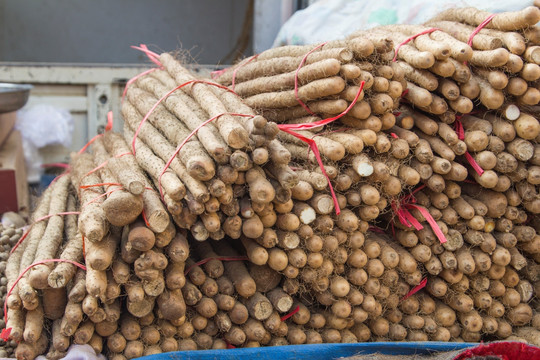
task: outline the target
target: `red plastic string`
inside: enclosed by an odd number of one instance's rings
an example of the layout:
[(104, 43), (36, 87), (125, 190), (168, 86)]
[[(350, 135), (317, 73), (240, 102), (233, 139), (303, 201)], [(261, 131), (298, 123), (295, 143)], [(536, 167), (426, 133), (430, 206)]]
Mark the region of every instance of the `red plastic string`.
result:
[(150, 228), (150, 224), (148, 222), (144, 209), (142, 211), (142, 216), (145, 223), (146, 227)]
[[(471, 154), (467, 151), (464, 153), (466, 159), (471, 166), (477, 173), (480, 177), (484, 172), (484, 171), (480, 165), (475, 161)], [(455, 130), (460, 140), (464, 140), (465, 136), (465, 134), (463, 126), (460, 120), (456, 118), (455, 123)]]
[(83, 259), (86, 259), (85, 239), (84, 235), (81, 234), (82, 245), (82, 249)]
[(27, 229), (18, 241), (13, 247), (10, 252), (10, 254), (12, 254), (24, 240), (25, 240), (29, 233), (32, 226), (37, 223), (41, 221), (46, 220), (54, 216), (74, 215), (78, 215), (81, 213), (79, 212), (59, 212), (61, 213), (51, 214), (47, 215), (37, 219), (31, 224), (29, 225)]
[(81, 208), (83, 208), (93, 203), (103, 197), (107, 197), (112, 193), (114, 192), (122, 189), (122, 187), (119, 187), (104, 193), (90, 200), (81, 206)]
[(125, 97), (127, 93), (128, 87), (130, 86), (140, 78), (157, 70), (162, 68), (152, 68), (150, 69), (145, 71), (139, 74), (132, 78), (127, 82), (125, 86), (122, 94), (121, 101), (123, 102)]
[[(85, 177), (90, 175), (95, 172), (107, 165), (108, 161), (105, 161), (105, 162), (99, 165), (82, 176), (80, 180), (79, 179), (79, 184)], [(81, 189), (85, 189), (95, 187), (97, 187), (96, 183), (92, 185), (84, 185), (86, 186), (79, 185), (79, 190)]]
[[(404, 214), (403, 214), (408, 223), (412, 226), (417, 230), (421, 230), (424, 228), (423, 227), (417, 219), (408, 211), (404, 211)], [(408, 208), (410, 207), (414, 207), (417, 205), (408, 204), (404, 207)]]
[(368, 227), (368, 231), (371, 231), (372, 232), (384, 234), (385, 233), (384, 230), (376, 226), (372, 226), (374, 225)]
[(315, 141), (300, 134), (286, 128), (281, 128), (281, 125), (277, 125), (281, 130), (290, 134), (307, 143), (313, 152), (318, 164), (323, 174), (326, 178), (329, 185), (330, 190), (334, 205), (336, 214), (339, 215), (341, 211), (339, 205), (337, 198), (329, 177), (324, 167), (321, 156)]
[[(7, 313), (8, 315), (7, 306), (7, 300), (11, 294), (13, 290), (23, 276), (32, 268), (38, 265), (53, 262), (64, 262), (69, 263), (78, 267), (85, 271), (88, 269), (83, 265), (74, 261), (66, 259), (44, 259), (46, 260), (39, 261), (30, 265), (20, 274), (11, 287), (8, 292), (5, 298), (4, 303), (4, 315), (5, 325), (8, 321)], [(1, 336), (4, 336), (6, 332), (9, 335), (11, 331), (11, 328), (4, 330), (7, 330), (2, 332)], [(7, 339), (2, 337), (5, 341)]]
[(66, 171), (54, 178), (51, 182), (51, 184), (55, 183), (58, 179), (70, 173), (70, 169), (67, 169)]
[(81, 189), (86, 189), (94, 187), (105, 186), (123, 186), (119, 183), (113, 183), (110, 182), (106, 183), (101, 183), (86, 185), (82, 185), (78, 187)]
[(10, 336), (12, 328), (4, 328), (0, 333), (0, 338), (6, 342), (9, 341)]
[(299, 304), (294, 310), (289, 313), (285, 315), (280, 318), (282, 322), (285, 321), (291, 317), (295, 314), (299, 312), (300, 308)]
[(255, 59), (260, 55), (258, 54), (256, 54), (248, 58), (243, 61), (233, 70), (232, 79), (231, 89), (234, 91), (235, 85), (236, 76), (237, 72), (239, 69)]
[(355, 97), (349, 106), (340, 115), (311, 123), (293, 124), (279, 124), (278, 127), (280, 130), (288, 133), (307, 143), (314, 154), (323, 174), (327, 180), (333, 200), (336, 213), (338, 216), (340, 213), (340, 209), (339, 204), (329, 177), (325, 169), (317, 146), (315, 141), (293, 131), (294, 130), (307, 130), (328, 124), (338, 119), (347, 114), (357, 101), (363, 89), (365, 83), (363, 80)]
[(456, 119), (454, 123), (455, 131), (458, 136), (459, 141), (460, 140), (464, 140), (465, 136), (465, 134), (463, 126), (460, 120), (459, 120), (456, 115)]
[(225, 341), (227, 349), (234, 349), (237, 347), (235, 346), (230, 343), (225, 339), (222, 339)]
[(134, 155), (130, 152), (127, 152), (119, 154), (113, 157), (117, 158), (120, 158), (124, 156), (130, 155)]
[(400, 97), (402, 98), (406, 96), (408, 94), (409, 90), (410, 89), (405, 89), (402, 93)]
[(107, 114), (107, 123), (105, 127), (105, 131), (109, 131), (112, 130), (113, 126), (113, 113), (114, 112), (110, 111)]
[[(343, 132), (351, 129), (349, 128), (339, 128), (341, 129), (331, 130), (317, 133), (310, 139), (313, 139), (320, 136), (324, 136), (330, 134), (339, 132)], [(309, 148), (308, 151), (307, 155), (309, 156), (310, 151), (311, 153), (311, 148)]]
[(476, 171), (479, 176), (482, 176), (484, 172), (483, 168), (475, 161), (471, 154), (467, 151), (466, 151), (465, 155), (464, 153), (466, 159), (474, 170)]
[(84, 153), (89, 146), (96, 140), (100, 137), (104, 135), (103, 134), (99, 134), (90, 139), (90, 140), (84, 147), (79, 150), (78, 154), (80, 154)]
[(140, 123), (134, 135), (132, 142), (132, 153), (134, 154), (136, 153), (135, 146), (136, 140), (141, 129), (143, 125), (147, 120), (160, 103), (164, 100), (174, 92), (190, 84), (204, 83), (205, 84), (215, 86), (222, 89), (226, 90), (236, 95), (232, 90), (222, 85), (203, 80), (191, 80), (178, 86), (171, 90), (162, 97), (157, 101), (143, 118)]
[(165, 173), (169, 167), (172, 162), (176, 157), (179, 152), (187, 142), (192, 137), (204, 126), (222, 116), (227, 115), (242, 117), (252, 118), (255, 116), (253, 115), (234, 113), (223, 113), (218, 115), (217, 115), (212, 118), (205, 121), (197, 126), (178, 146), (175, 151), (165, 165), (163, 169), (158, 178), (158, 182), (159, 192), (162, 199), (164, 195), (161, 182), (162, 177)]
[(398, 45), (395, 50), (395, 54), (392, 60), (394, 62), (396, 62), (399, 49), (404, 45), (408, 43), (413, 40), (422, 35), (428, 34), (441, 29), (435, 28), (430, 28), (412, 36), (408, 38)]
[(399, 139), (399, 136), (398, 135), (394, 133), (390, 133), (390, 136), (396, 139)]
[(472, 44), (474, 36), (480, 32), (493, 18), (496, 14), (491, 14), (480, 24), (478, 26), (471, 34), (469, 37), (467, 44), (470, 46), (472, 46)]
[(421, 282), (407, 293), (400, 301), (403, 301), (413, 295), (419, 291), (427, 285), (427, 278), (424, 278)]
[(246, 261), (250, 259), (246, 256), (231, 256), (227, 257), (212, 257), (204, 259), (198, 262), (193, 264), (186, 269), (184, 273), (185, 277), (194, 267), (198, 266), (203, 265), (212, 260), (229, 261)]
[(427, 209), (421, 206), (413, 204), (410, 204), (406, 207), (414, 208), (418, 210), (423, 216), (430, 225), (433, 231), (439, 240), (441, 244), (442, 244), (448, 241), (447, 240), (444, 234), (433, 217), (431, 215)]
[[(79, 154), (80, 154), (84, 153), (91, 144), (96, 141), (99, 137), (103, 136), (103, 134), (98, 134), (91, 139), (90, 139), (88, 143), (81, 148), (78, 153)], [(107, 123), (104, 130), (108, 131), (112, 129), (113, 123), (113, 118), (112, 111), (108, 111), (110, 112), (107, 115)]]
[(224, 68), (224, 69), (212, 71), (210, 74), (211, 78), (214, 80), (220, 76), (228, 70), (230, 68)]
[(153, 68), (145, 71), (137, 75), (128, 81), (125, 86), (121, 98), (121, 102), (123, 102), (127, 92), (129, 86), (139, 79), (139, 78), (159, 69), (164, 69), (159, 59), (159, 54), (156, 53), (149, 50), (145, 44), (141, 44), (140, 47), (134, 46), (130, 46), (133, 48), (144, 52), (151, 61), (159, 67)]
[[(97, 184), (89, 185), (79, 186), (79, 189), (86, 189), (88, 188), (106, 185), (112, 186), (113, 185), (123, 186), (121, 184), (115, 183), (100, 183), (102, 184)], [(88, 176), (102, 168), (108, 164), (108, 161), (105, 161), (81, 177), (81, 181), (84, 177)], [(127, 155), (134, 155), (130, 152), (124, 152), (113, 157), (116, 158), (120, 158)]]
[[(491, 14), (481, 23), (475, 29), (471, 34), (468, 39), (467, 44), (472, 47), (472, 43), (475, 35), (479, 33), (493, 18), (496, 14)], [(467, 61), (465, 61), (464, 64), (467, 65)]]
[(163, 67), (159, 59), (160, 58), (159, 54), (156, 53), (149, 50), (147, 46), (144, 44), (139, 45), (141, 46), (131, 46), (131, 48), (142, 51), (142, 52), (146, 54), (149, 59), (159, 67)]
[(299, 98), (298, 93), (298, 74), (300, 70), (306, 61), (308, 56), (316, 50), (320, 48), (326, 44), (328, 42), (323, 42), (325, 43), (320, 44), (308, 52), (302, 59), (295, 73), (295, 77), (294, 82), (295, 86), (294, 91), (295, 97), (296, 99), (299, 103), (309, 114), (314, 115), (315, 115), (303, 101)]
[(400, 203), (396, 201), (392, 201), (391, 204), (392, 211), (396, 214), (400, 223), (405, 226), (409, 227), (414, 226), (416, 230), (421, 230), (423, 227), (410, 213), (406, 207), (406, 201), (402, 199)]
[(419, 205), (416, 205), (416, 201), (414, 194), (424, 188), (426, 185), (422, 185), (414, 190), (411, 194), (403, 197), (399, 203), (392, 201), (391, 206), (394, 212), (398, 217), (401, 224), (408, 227), (414, 226), (416, 230), (421, 230), (423, 227), (409, 211), (411, 209), (415, 209), (419, 211), (429, 224), (439, 240), (441, 244), (446, 242), (447, 240), (444, 234), (433, 217), (431, 215), (427, 209)]
[(70, 165), (65, 163), (46, 163), (41, 165), (42, 168), (55, 167), (67, 169), (71, 168), (70, 167)]

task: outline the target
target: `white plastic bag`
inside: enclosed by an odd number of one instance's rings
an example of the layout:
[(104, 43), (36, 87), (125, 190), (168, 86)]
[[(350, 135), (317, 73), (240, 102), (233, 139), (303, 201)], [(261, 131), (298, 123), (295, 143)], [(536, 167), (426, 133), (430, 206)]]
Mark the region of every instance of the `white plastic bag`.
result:
[(30, 183), (38, 183), (41, 179), (43, 159), (38, 148), (34, 144), (34, 143), (23, 136), (22, 139), (24, 156), (25, 158), (27, 177), (27, 181)]
[(281, 28), (272, 46), (312, 44), (343, 38), (357, 30), (365, 30), (379, 25), (400, 24), (419, 24), (424, 23), (443, 10), (450, 8), (472, 6), (493, 13), (520, 10), (533, 4), (533, 0), (444, 0), (440, 1), (426, 0), (409, 0), (405, 1), (391, 0), (364, 1), (358, 0), (319, 0), (305, 9), (296, 12)]
[(42, 172), (42, 165), (43, 161), (39, 149), (48, 145), (62, 145), (66, 147), (70, 147), (74, 128), (74, 120), (69, 111), (49, 105), (44, 104), (25, 107), (18, 111), (15, 128), (21, 132), (25, 159), (27, 171), (27, 179), (29, 183), (39, 183)]
[(32, 142), (37, 148), (41, 148), (47, 145), (62, 145), (68, 148), (71, 144), (73, 131), (74, 127), (74, 121), (68, 110), (59, 108), (49, 105), (41, 104), (21, 109), (18, 113), (18, 117), (16, 127), (22, 134), (22, 136)]

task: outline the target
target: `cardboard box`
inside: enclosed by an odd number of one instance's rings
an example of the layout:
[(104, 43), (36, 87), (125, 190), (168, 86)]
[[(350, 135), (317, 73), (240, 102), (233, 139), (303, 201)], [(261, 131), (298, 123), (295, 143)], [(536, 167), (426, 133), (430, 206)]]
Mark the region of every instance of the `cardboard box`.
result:
[(4, 142), (7, 138), (14, 127), (16, 120), (16, 112), (11, 112), (7, 113), (0, 113), (0, 148)]
[(22, 140), (20, 132), (16, 130), (12, 130), (9, 135), (0, 148), (0, 189), (0, 214), (8, 211), (21, 212), (27, 212), (29, 204), (29, 195), (24, 156), (22, 144)]

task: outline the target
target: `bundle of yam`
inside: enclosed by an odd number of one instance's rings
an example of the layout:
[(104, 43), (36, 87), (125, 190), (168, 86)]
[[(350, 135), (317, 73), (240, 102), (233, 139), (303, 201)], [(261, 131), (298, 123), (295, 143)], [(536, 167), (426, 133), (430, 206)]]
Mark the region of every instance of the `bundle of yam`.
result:
[[(2, 276), (0, 279), (0, 298), (2, 303), (5, 301), (8, 289), (7, 286), (8, 282), (5, 273), (10, 252), (12, 248), (19, 240), (22, 235), (23, 231), (22, 227), (25, 223), (23, 218), (14, 213), (6, 213), (8, 214), (5, 218), (9, 218), (4, 222), (4, 217), (1, 225), (0, 226), (0, 272)], [(2, 339), (0, 342), (0, 357), (9, 358), (13, 358), (14, 353), (14, 349), (17, 345), (15, 341)], [(0, 328), (5, 328), (5, 323), (3, 318), (4, 312), (3, 307), (0, 311), (2, 318), (0, 321)], [(16, 221), (9, 221), (11, 217)]]
[(14, 354), (20, 359), (32, 359), (41, 354), (60, 359), (72, 344), (89, 344), (96, 352), (120, 360), (168, 351), (295, 344), (377, 341), (480, 341), (516, 339), (539, 344), (540, 308), (536, 295), (540, 289), (540, 159), (538, 110), (540, 69), (540, 8), (530, 7), (518, 12), (490, 15), (475, 9), (455, 9), (443, 12), (424, 26), (387, 26), (356, 33), (346, 40), (310, 46), (289, 46), (271, 49), (218, 73), (215, 80), (198, 79), (170, 54), (146, 53), (159, 66), (130, 81), (122, 104), (123, 134), (108, 131), (92, 140), (88, 151), (72, 155), (69, 171), (56, 179), (42, 195), (32, 216), (31, 227), (14, 248), (6, 264), (7, 296), (6, 328), (1, 336), (19, 343)]
[[(376, 43), (384, 39), (392, 42), (394, 51), (381, 55), (375, 66), (390, 66), (405, 78), (404, 90), (398, 109), (394, 108), (395, 121), (385, 125), (386, 116), (376, 113), (380, 127), (371, 129), (394, 145), (399, 139), (409, 146), (402, 159), (390, 149), (391, 156), (384, 161), (392, 174), (392, 164), (399, 164), (398, 176), (404, 166), (416, 172), (407, 171), (408, 177), (399, 176), (402, 191), (413, 195), (399, 198), (400, 190), (386, 201), (387, 205), (397, 204), (390, 212), (381, 205), (373, 222), (391, 233), (400, 246), (398, 251), (408, 253), (419, 266), (412, 266), (410, 273), (400, 269), (407, 283), (414, 286), (427, 275), (427, 293), (463, 316), (457, 317), (463, 328), (460, 338), (469, 341), (512, 336), (512, 327), (523, 326), (531, 321), (538, 282), (539, 240), (537, 215), (540, 211), (536, 177), (537, 169), (537, 142), (540, 131), (538, 116), (540, 65), (539, 29), (535, 25), (540, 19), (540, 10), (534, 6), (518, 12), (493, 15), (472, 8), (447, 10), (423, 26), (401, 25), (385, 26), (355, 33), (349, 37), (348, 42), (368, 39)], [(276, 76), (271, 62), (285, 61), (287, 54), (300, 54), (315, 49), (308, 57), (333, 47), (333, 41), (321, 47), (292, 46), (269, 50), (224, 72), (217, 80), (233, 89), (242, 89), (250, 83), (270, 83)], [(272, 102), (258, 103), (257, 98), (276, 97), (266, 88), (257, 93), (240, 94), (245, 101), (276, 122), (300, 123), (291, 112), (281, 118), (281, 113), (287, 109), (276, 109)], [(342, 188), (335, 179), (336, 187), (343, 197), (343, 203), (361, 218), (370, 204), (356, 193), (366, 182), (353, 175), (353, 186)], [(358, 122), (351, 122), (347, 116), (327, 125), (322, 133), (313, 134), (313, 139), (328, 137), (334, 140), (340, 134), (355, 134)], [(386, 83), (377, 72), (372, 86), (366, 81), (365, 100), (375, 96), (376, 84)], [(317, 101), (347, 100), (343, 93), (323, 97)], [(294, 81), (281, 87), (281, 94), (294, 93)], [(380, 154), (380, 150), (368, 145), (361, 154)], [(323, 118), (330, 116), (315, 106), (310, 110)], [(239, 76), (248, 68), (253, 70), (249, 79)], [(364, 66), (361, 59), (352, 59), (350, 65)], [(254, 70), (266, 63), (270, 66), (267, 72)], [(428, 225), (426, 215), (436, 221), (437, 227)], [(408, 215), (417, 220), (419, 227), (403, 217)], [(349, 252), (348, 265), (355, 259), (356, 252)], [(307, 66), (291, 71), (298, 76)], [(362, 260), (359, 267), (369, 266), (369, 262)], [(347, 148), (345, 158), (355, 155)], [(305, 168), (310, 162), (305, 160), (299, 166)], [(319, 291), (317, 301), (325, 303)], [(418, 205), (426, 209), (427, 213), (419, 211)], [(388, 196), (388, 186), (381, 193)], [(387, 80), (400, 80), (386, 75)]]

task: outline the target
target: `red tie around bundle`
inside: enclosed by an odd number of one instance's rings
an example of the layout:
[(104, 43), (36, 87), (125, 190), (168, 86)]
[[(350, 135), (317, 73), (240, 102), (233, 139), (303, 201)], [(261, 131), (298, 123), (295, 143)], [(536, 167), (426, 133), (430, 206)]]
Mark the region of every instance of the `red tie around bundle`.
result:
[(30, 225), (18, 241), (13, 247), (10, 252), (10, 256), (26, 238), (28, 235), (31, 229), (34, 224), (41, 221), (46, 220), (54, 216), (75, 215), (79, 215), (80, 213), (81, 212), (77, 212), (73, 211), (75, 212), (62, 212), (54, 214), (50, 214), (37, 219)]
[(424, 278), (421, 282), (407, 293), (400, 301), (403, 301), (413, 295), (419, 291), (427, 285), (427, 278)]
[(314, 115), (315, 115), (309, 108), (299, 97), (298, 92), (299, 82), (298, 78), (298, 74), (300, 70), (305, 63), (307, 59), (308, 56), (316, 50), (322, 47), (327, 43), (325, 42), (323, 43), (318, 45), (307, 53), (305, 55), (302, 59), (297, 69), (296, 68), (294, 83), (294, 93), (295, 97), (298, 102), (309, 114)]
[(121, 101), (123, 102), (129, 86), (139, 79), (139, 78), (159, 69), (164, 69), (159, 59), (159, 54), (156, 53), (149, 50), (145, 44), (141, 44), (139, 47), (135, 46), (130, 46), (134, 49), (139, 50), (146, 54), (149, 59), (155, 64), (157, 65), (157, 68), (152, 68), (141, 73), (132, 78), (127, 82), (125, 86), (122, 94)]
[[(480, 24), (475, 29), (471, 34), (468, 39), (467, 44), (472, 47), (472, 43), (475, 36), (477, 34), (491, 21), (496, 14), (491, 14)], [(464, 62), (465, 65), (467, 65), (467, 62)]]
[(254, 60), (258, 57), (258, 54), (256, 54), (243, 61), (233, 70), (232, 79), (231, 89), (233, 92), (235, 87), (236, 81), (236, 75), (238, 70), (242, 67)]
[[(160, 103), (170, 96), (171, 94), (187, 85), (201, 83), (217, 87), (228, 91), (236, 95), (233, 91), (226, 87), (218, 84), (203, 80), (190, 80), (178, 86), (171, 90), (162, 97), (156, 102), (145, 116), (144, 116), (134, 134), (132, 142), (132, 153), (134, 154), (136, 153), (135, 146), (136, 140), (141, 129), (143, 125), (147, 120)], [(188, 139), (194, 134), (192, 133)], [(212, 119), (215, 120), (216, 116)], [(221, 113), (218, 117), (222, 115)]]
[(408, 38), (398, 45), (395, 50), (395, 54), (392, 60), (394, 62), (396, 62), (399, 49), (404, 45), (422, 35), (430, 34), (431, 33), (441, 29), (435, 28), (431, 28), (423, 31)]
[(325, 170), (318, 148), (314, 140), (306, 137), (292, 130), (306, 130), (326, 125), (338, 119), (347, 114), (356, 103), (363, 90), (365, 82), (363, 80), (355, 97), (347, 109), (337, 116), (311, 123), (293, 124), (278, 124), (278, 129), (296, 137), (309, 145), (310, 148), (313, 152), (318, 164), (320, 167), (323, 174), (327, 179), (332, 197), (336, 213), (338, 216), (340, 213), (340, 208), (332, 185), (329, 177)]
[[(32, 268), (38, 265), (44, 264), (52, 262), (59, 263), (63, 262), (65, 263), (69, 263), (80, 268), (85, 271), (87, 270), (85, 266), (81, 264), (71, 260), (65, 259), (46, 259), (32, 264), (22, 271), (11, 287), (6, 295), (4, 302), (4, 319), (6, 326), (8, 322), (8, 316), (7, 301), (13, 290), (23, 276)], [(4, 341), (8, 341), (12, 328), (4, 328), (0, 334), (0, 336)]]
[(295, 314), (299, 312), (300, 308), (299, 304), (296, 308), (289, 313), (285, 315), (280, 318), (282, 322), (285, 321), (291, 317)]
[[(484, 171), (480, 165), (475, 161), (471, 154), (467, 151), (466, 151), (464, 155), (469, 164), (470, 164), (480, 177), (483, 173), (484, 173)], [(464, 140), (465, 136), (465, 134), (463, 126), (460, 120), (459, 120), (456, 115), (455, 125), (455, 129), (456, 133), (458, 136), (459, 140)]]
[(430, 214), (427, 209), (422, 206), (416, 204), (416, 200), (414, 194), (426, 186), (422, 185), (410, 194), (403, 197), (400, 202), (392, 201), (391, 206), (394, 212), (398, 217), (399, 220), (402, 225), (409, 227), (413, 226), (417, 230), (423, 229), (423, 227), (413, 215), (409, 211), (410, 209), (414, 209), (418, 210), (430, 225), (433, 231), (439, 240), (441, 244), (446, 242), (447, 240), (434, 218)]

